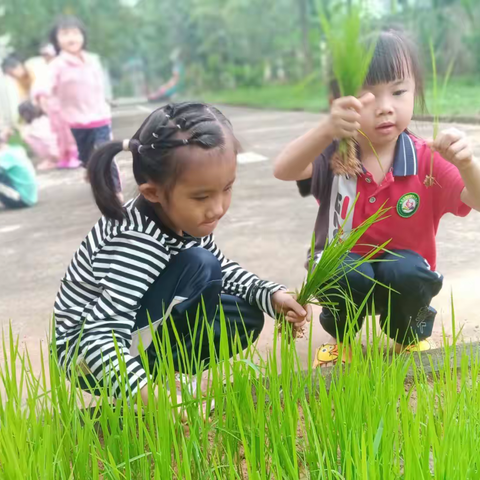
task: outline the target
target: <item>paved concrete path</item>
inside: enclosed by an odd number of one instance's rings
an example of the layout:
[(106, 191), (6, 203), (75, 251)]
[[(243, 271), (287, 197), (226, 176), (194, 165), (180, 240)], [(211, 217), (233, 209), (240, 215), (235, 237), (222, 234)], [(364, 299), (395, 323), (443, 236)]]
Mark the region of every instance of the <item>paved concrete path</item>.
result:
[[(322, 115), (299, 112), (283, 112), (226, 107), (222, 110), (230, 118), (246, 152), (255, 152), (256, 156), (249, 155), (239, 165), (232, 206), (216, 233), (218, 243), (226, 254), (262, 277), (284, 283), (293, 289), (300, 285), (304, 275), (302, 264), (309, 245), (317, 206), (313, 199), (302, 199), (297, 193), (295, 185), (273, 179), (271, 161), (285, 144), (318, 122)], [(0, 325), (7, 326), (10, 321), (14, 332), (27, 347), (36, 363), (40, 341), (46, 339), (54, 298), (61, 278), (74, 252), (99, 216), (88, 186), (84, 181), (82, 171), (56, 171), (39, 175), (40, 201), (35, 208), (19, 211), (0, 211)], [(477, 305), (480, 294), (480, 215), (475, 212), (465, 219), (458, 219), (451, 216), (445, 217), (438, 233), (438, 268), (445, 276), (444, 290), (433, 302), (439, 313), (434, 336), (440, 341), (444, 325), (447, 335), (451, 335), (451, 294), (454, 298), (457, 329), (462, 326), (465, 339), (479, 339), (480, 311)], [(150, 106), (134, 105), (115, 110), (114, 133), (116, 138), (129, 138), (150, 110)], [(121, 155), (119, 161), (124, 181), (126, 198), (135, 195), (136, 190), (131, 173), (131, 161), (128, 155)], [(480, 157), (480, 126), (460, 125), (469, 135)], [(267, 321), (260, 343), (262, 351), (268, 350), (273, 336), (273, 321)], [(326, 335), (315, 320), (313, 329), (314, 345), (319, 344)], [(412, 129), (425, 137), (431, 134), (431, 125), (419, 123)], [(303, 361), (307, 362), (307, 340), (298, 340), (298, 348)]]

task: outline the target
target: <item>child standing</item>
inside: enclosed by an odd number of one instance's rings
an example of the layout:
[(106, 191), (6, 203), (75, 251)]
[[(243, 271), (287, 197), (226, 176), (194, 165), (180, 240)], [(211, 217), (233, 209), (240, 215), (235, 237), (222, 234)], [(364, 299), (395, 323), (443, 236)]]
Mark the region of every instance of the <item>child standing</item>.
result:
[[(49, 65), (49, 80), (46, 85), (37, 92), (37, 96), (46, 97), (52, 96), (56, 99), (61, 110), (62, 115), (68, 124), (77, 144), (79, 158), (85, 168), (95, 148), (111, 139), (111, 115), (110, 108), (106, 100), (102, 69), (98, 58), (85, 50), (86, 38), (86, 31), (81, 21), (74, 17), (67, 16), (59, 18), (51, 32), (50, 39), (59, 55)], [(118, 176), (116, 169), (114, 169), (117, 180)]]
[[(275, 176), (280, 179), (294, 181), (312, 180), (310, 190), (320, 205), (315, 227), (316, 255), (320, 255), (325, 242), (337, 233), (358, 193), (358, 200), (344, 230), (349, 231), (378, 210), (384, 203), (391, 208), (388, 218), (373, 225), (350, 254), (347, 262), (359, 258), (371, 249), (370, 245), (380, 245), (391, 238), (388, 248), (393, 253), (384, 253), (381, 258), (390, 261), (366, 263), (342, 278), (341, 285), (350, 293), (358, 308), (371, 291), (375, 280), (392, 287), (392, 291), (377, 285), (374, 290), (375, 310), (381, 315), (380, 324), (397, 343), (397, 350), (428, 349), (436, 312), (430, 305), (431, 300), (441, 290), (443, 278), (436, 270), (436, 254), (435, 237), (440, 219), (447, 213), (465, 217), (473, 207), (480, 211), (480, 168), (463, 133), (453, 129), (440, 133), (435, 142), (428, 143), (412, 135), (408, 130), (413, 114), (415, 99), (423, 101), (423, 85), (419, 60), (412, 44), (400, 32), (388, 31), (379, 36), (370, 68), (363, 88), (358, 97), (338, 98), (332, 102), (330, 116), (319, 125), (288, 145), (275, 162)], [(320, 318), (321, 325), (333, 338), (317, 350), (315, 365), (327, 365), (338, 361), (338, 343), (343, 341), (347, 325), (347, 304), (335, 297), (339, 303), (335, 309), (323, 308)], [(334, 175), (330, 166), (330, 160), (341, 138), (355, 138), (364, 173), (355, 177)], [(435, 151), (433, 173), (437, 183), (428, 189), (423, 182), (430, 173), (431, 148)], [(365, 312), (363, 310), (357, 323), (349, 327), (356, 333), (361, 328)], [(367, 135), (380, 159), (380, 165), (366, 138), (359, 134), (359, 129)], [(350, 352), (345, 349), (342, 361), (349, 361)]]
[[(148, 401), (146, 372), (138, 353), (139, 336), (147, 353), (151, 369), (163, 359), (157, 358), (151, 338), (148, 317), (159, 334), (165, 328), (171, 339), (174, 363), (179, 371), (181, 364), (176, 339), (169, 324), (163, 321), (171, 313), (177, 331), (188, 350), (198, 352), (199, 340), (191, 337), (198, 307), (203, 300), (207, 318), (199, 318), (213, 325), (218, 349), (220, 337), (220, 316), (218, 308), (220, 300), (232, 338), (237, 326), (243, 347), (247, 342), (247, 337), (259, 335), (264, 323), (264, 313), (275, 317), (275, 312), (286, 311), (289, 321), (302, 325), (307, 313), (281, 285), (260, 279), (224, 256), (214, 242), (213, 231), (230, 206), (232, 189), (236, 174), (237, 143), (229, 121), (215, 108), (199, 103), (169, 104), (153, 112), (145, 121), (130, 141), (108, 143), (96, 150), (89, 164), (89, 175), (94, 196), (103, 216), (82, 243), (68, 269), (55, 302), (56, 342), (60, 364), (70, 373), (73, 367), (72, 358), (78, 347), (77, 363), (87, 374), (87, 381), (92, 385), (98, 382), (111, 386), (115, 397), (130, 396), (140, 389), (143, 400)], [(110, 171), (113, 159), (122, 149), (132, 152), (134, 174), (141, 195), (122, 206), (115, 191)], [(120, 371), (113, 337), (125, 359), (129, 378), (128, 391), (124, 391), (116, 379)], [(200, 346), (200, 361), (209, 359), (209, 346), (204, 341)]]

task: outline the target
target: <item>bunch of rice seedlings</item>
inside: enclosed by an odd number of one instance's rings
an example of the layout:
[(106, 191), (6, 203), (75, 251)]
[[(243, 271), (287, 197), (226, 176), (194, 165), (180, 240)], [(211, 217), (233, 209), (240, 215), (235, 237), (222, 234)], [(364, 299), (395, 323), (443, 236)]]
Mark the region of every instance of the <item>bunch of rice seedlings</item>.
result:
[[(335, 21), (329, 20), (323, 10), (320, 15), (320, 19), (330, 53), (333, 73), (341, 96), (357, 96), (363, 87), (373, 55), (376, 41), (365, 42), (365, 30), (362, 26), (362, 10), (356, 6), (352, 6), (336, 17)], [(355, 176), (363, 172), (357, 153), (357, 147), (354, 139), (341, 139), (336, 153), (332, 156), (331, 163), (332, 171), (337, 175), (344, 175)]]
[[(443, 99), (444, 99), (448, 82), (453, 69), (454, 62), (453, 59), (450, 63), (443, 81), (441, 93), (439, 95), (438, 88), (436, 58), (432, 40), (430, 40), (430, 51), (432, 66), (432, 80), (433, 84), (432, 93), (432, 103), (433, 125), (433, 138), (434, 142), (437, 137), (439, 129), (439, 121), (441, 113), (440, 104)], [(434, 150), (431, 151), (430, 170), (429, 175), (426, 176), (424, 183), (426, 187), (431, 187), (437, 183), (434, 177), (433, 171), (434, 167)]]
[[(339, 296), (349, 299), (348, 292), (343, 291), (338, 284), (339, 280), (349, 272), (356, 269), (376, 256), (380, 252), (384, 251), (390, 240), (378, 246), (372, 246), (370, 252), (358, 260), (345, 264), (345, 258), (365, 233), (373, 224), (386, 218), (389, 210), (384, 205), (374, 214), (357, 227), (344, 234), (344, 226), (353, 213), (353, 209), (358, 197), (350, 210), (342, 226), (335, 237), (331, 240), (326, 242), (325, 247), (319, 256), (315, 256), (315, 235), (312, 236), (310, 258), (306, 278), (296, 296), (298, 303), (303, 306), (309, 304), (318, 305), (321, 297), (323, 306), (328, 305), (334, 307), (334, 303), (329, 298)], [(293, 338), (301, 338), (304, 333), (302, 329), (297, 329), (290, 323), (280, 320), (277, 326), (280, 332), (287, 326)], [(337, 291), (334, 295), (330, 294), (328, 300), (326, 292)]]

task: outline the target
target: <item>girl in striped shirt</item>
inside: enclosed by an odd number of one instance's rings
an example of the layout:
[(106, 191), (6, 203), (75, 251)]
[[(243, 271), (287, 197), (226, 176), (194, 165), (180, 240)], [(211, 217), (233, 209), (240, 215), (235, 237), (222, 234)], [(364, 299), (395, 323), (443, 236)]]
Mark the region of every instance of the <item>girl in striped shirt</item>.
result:
[[(213, 326), (217, 348), (220, 340), (220, 316), (218, 307), (220, 300), (231, 336), (237, 329), (243, 346), (247, 344), (248, 337), (257, 338), (264, 324), (264, 312), (272, 317), (281, 312), (298, 327), (304, 323), (308, 312), (280, 285), (260, 279), (223, 255), (214, 242), (213, 231), (230, 206), (232, 189), (235, 179), (238, 144), (229, 121), (216, 108), (200, 103), (179, 103), (159, 108), (148, 117), (131, 140), (106, 143), (94, 153), (88, 167), (93, 194), (103, 216), (81, 244), (68, 268), (55, 302), (56, 344), (60, 365), (70, 374), (73, 368), (81, 368), (86, 375), (87, 384), (108, 384), (115, 397), (135, 395), (140, 388), (143, 401), (148, 402), (146, 371), (138, 352), (140, 340), (147, 353), (150, 370), (163, 359), (157, 357), (150, 333), (149, 318), (158, 335), (166, 328), (171, 340), (175, 366), (180, 371), (180, 360), (170, 323), (163, 320), (170, 315), (182, 340), (191, 353), (195, 344), (195, 354), (208, 363), (209, 349), (205, 340), (200, 346), (191, 338), (198, 307), (204, 301), (206, 316), (198, 319)], [(113, 159), (123, 149), (132, 152), (134, 176), (141, 194), (122, 207), (110, 172)], [(129, 385), (122, 387), (114, 337), (125, 360)]]

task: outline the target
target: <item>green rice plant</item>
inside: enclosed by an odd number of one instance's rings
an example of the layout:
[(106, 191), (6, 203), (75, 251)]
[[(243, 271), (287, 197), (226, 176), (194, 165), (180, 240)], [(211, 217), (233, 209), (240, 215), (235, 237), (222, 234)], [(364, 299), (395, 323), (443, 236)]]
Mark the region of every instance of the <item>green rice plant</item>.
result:
[[(367, 318), (367, 340), (363, 346), (359, 338), (346, 337), (352, 352), (352, 362), (343, 367), (337, 366), (327, 374), (312, 369), (312, 335), (310, 331), (306, 364), (287, 335), (274, 335), (272, 349), (262, 358), (251, 340), (243, 350), (237, 336), (232, 339), (227, 334), (227, 320), (221, 308), (219, 348), (214, 348), (219, 336), (208, 322), (202, 321), (199, 308), (191, 335), (199, 340), (189, 352), (172, 323), (174, 347), (165, 329), (155, 336), (153, 346), (159, 361), (155, 372), (150, 372), (145, 352), (140, 357), (148, 373), (149, 404), (144, 407), (138, 393), (114, 401), (110, 398), (108, 385), (100, 385), (96, 396), (88, 399), (79, 387), (83, 374), (73, 370), (68, 377), (57, 361), (54, 336), (51, 355), (39, 358), (40, 373), (36, 376), (31, 356), (20, 349), (11, 329), (2, 339), (2, 360), (0, 366), (0, 478), (8, 480), (189, 479), (294, 479), (391, 479), (414, 480), (422, 478), (475, 479), (479, 477), (478, 445), (480, 440), (480, 360), (478, 347), (457, 345), (458, 335), (445, 344), (444, 363), (436, 368), (427, 351), (420, 356), (390, 355), (389, 342), (376, 332), (374, 304)], [(304, 298), (318, 293), (315, 284), (325, 272), (337, 271), (343, 257), (338, 252), (351, 250), (353, 240), (360, 241), (364, 230), (359, 229), (329, 249), (320, 271), (310, 263), (308, 288), (304, 285)], [(202, 341), (207, 343), (211, 360), (208, 371), (203, 374), (199, 353)], [(120, 355), (120, 381), (128, 391), (126, 365)], [(369, 222), (380, 221), (387, 213), (383, 206)], [(201, 407), (204, 402), (214, 409), (206, 420)], [(452, 330), (456, 332), (455, 316), (452, 301)], [(179, 369), (181, 400), (176, 396)], [(180, 411), (184, 413), (187, 424), (180, 422)]]
[[(430, 372), (428, 356), (390, 355), (375, 327), (375, 314), (373, 310), (368, 318), (369, 341), (363, 346), (359, 339), (352, 339), (352, 362), (342, 368), (338, 366), (327, 374), (303, 367), (304, 361), (286, 335), (273, 337), (273, 347), (263, 359), (252, 342), (243, 351), (226, 337), (227, 325), (222, 315), (220, 347), (203, 379), (209, 378), (206, 387), (200, 389), (201, 372), (183, 372), (198, 379), (195, 393), (182, 383), (183, 405), (187, 412), (188, 424), (181, 423), (176, 415), (178, 405), (170, 393), (170, 376), (176, 375), (172, 362), (173, 350), (167, 335), (160, 335), (155, 344), (161, 359), (157, 373), (149, 377), (149, 389), (156, 402), (143, 408), (138, 395), (112, 402), (103, 386), (98, 397), (87, 399), (78, 387), (78, 376), (74, 372), (68, 381), (54, 356), (40, 358), (41, 374), (36, 376), (28, 352), (22, 352), (11, 330), (3, 337), (0, 398), (0, 478), (8, 480), (189, 479), (294, 479), (416, 480), (421, 478), (477, 479), (479, 475), (478, 445), (480, 440), (480, 360), (478, 347), (456, 344), (457, 338), (446, 344), (443, 364)], [(215, 408), (207, 421), (198, 408), (201, 396), (215, 400)], [(195, 352), (184, 351), (183, 366), (196, 365)], [(213, 353), (214, 334), (211, 328), (205, 327), (205, 334)]]
[[(441, 91), (438, 91), (438, 80), (435, 51), (431, 38), (429, 43), (432, 67), (432, 104), (433, 126), (433, 141), (437, 138), (441, 113), (440, 105), (444, 98), (445, 98), (447, 86), (454, 66), (454, 59), (450, 62), (444, 78)], [(433, 186), (436, 182), (433, 174), (434, 164), (434, 152), (432, 149), (431, 153), (430, 170), (429, 175), (426, 176), (424, 183), (427, 187)]]
[[(364, 13), (360, 5), (335, 5), (335, 15), (328, 17), (322, 5), (320, 9), (320, 20), (330, 53), (333, 74), (341, 96), (357, 96), (363, 87), (375, 49), (374, 34), (370, 42), (365, 42), (365, 34), (368, 28)], [(336, 153), (332, 158), (332, 168), (335, 173), (341, 175), (357, 175), (363, 173), (357, 154), (356, 145), (354, 139), (340, 139)], [(374, 153), (380, 166), (383, 170), (380, 160), (368, 137), (368, 142)], [(367, 137), (364, 133), (360, 131), (361, 136)]]
[[(296, 292), (296, 298), (298, 303), (304, 307), (308, 304), (319, 305), (321, 300), (323, 306), (328, 305), (334, 308), (335, 304), (334, 299), (339, 296), (348, 299), (350, 295), (339, 286), (340, 280), (351, 271), (356, 270), (365, 262), (372, 261), (377, 255), (385, 250), (390, 240), (378, 246), (371, 246), (370, 252), (359, 259), (345, 263), (346, 258), (355, 245), (360, 242), (363, 235), (373, 224), (386, 218), (389, 211), (384, 205), (374, 214), (363, 222), (357, 227), (344, 234), (345, 226), (352, 215), (358, 196), (357, 197), (338, 232), (333, 239), (327, 241), (320, 255), (316, 255), (315, 248), (315, 235), (312, 236), (310, 255), (306, 277), (299, 291)], [(277, 323), (278, 332), (282, 332), (285, 328), (294, 339), (303, 336), (303, 331), (297, 331), (292, 324), (282, 320)], [(355, 308), (353, 302), (351, 307), (353, 317)]]
[(319, 257), (315, 256), (315, 239), (313, 235), (312, 239), (310, 257), (306, 278), (297, 294), (297, 301), (302, 305), (309, 303), (318, 303), (318, 298), (324, 296), (323, 293), (334, 288), (338, 288), (337, 283), (339, 278), (349, 271), (358, 269), (359, 266), (375, 257), (379, 253), (385, 249), (390, 240), (379, 246), (372, 246), (370, 252), (359, 260), (351, 263), (345, 267), (347, 271), (341, 268), (346, 258), (355, 245), (359, 243), (362, 237), (371, 226), (375, 223), (384, 220), (387, 216), (389, 209), (384, 205), (374, 214), (361, 223), (359, 226), (344, 234), (343, 230), (353, 212), (357, 197), (337, 235), (327, 242)]

